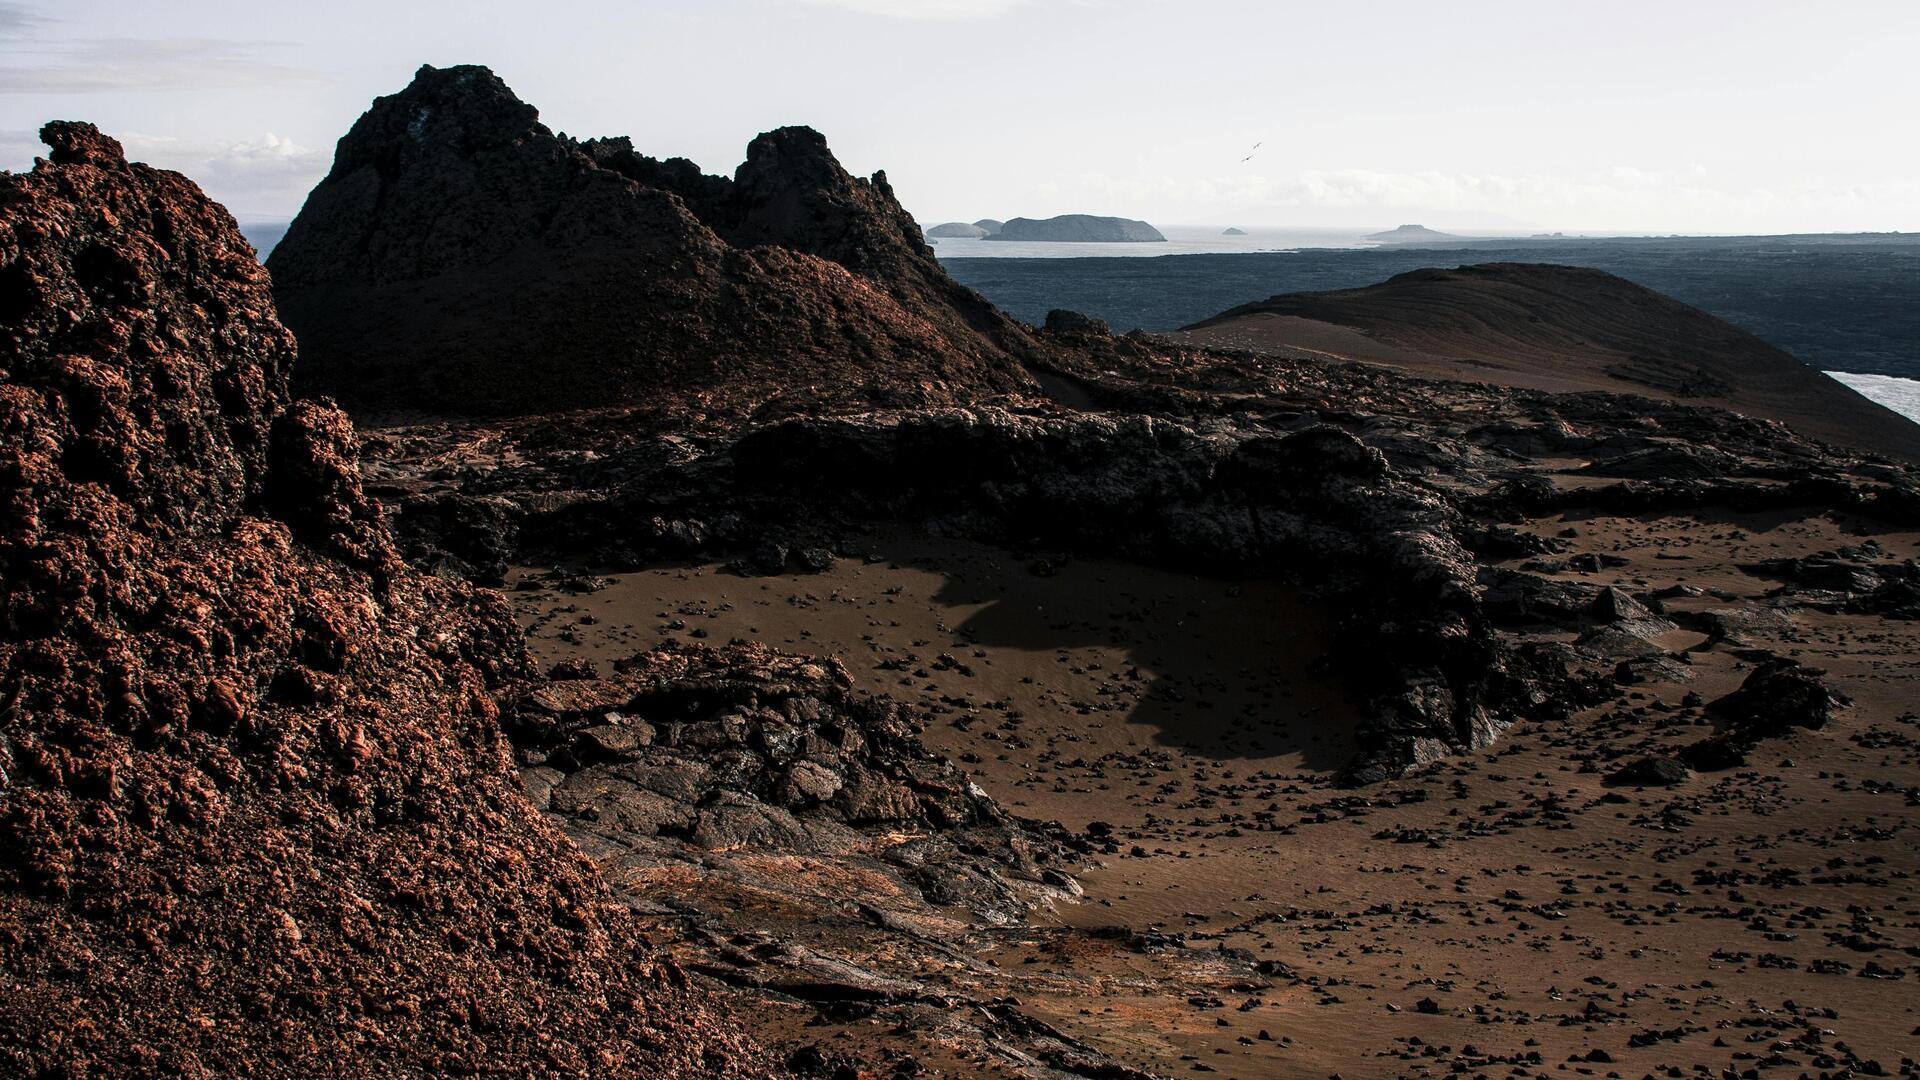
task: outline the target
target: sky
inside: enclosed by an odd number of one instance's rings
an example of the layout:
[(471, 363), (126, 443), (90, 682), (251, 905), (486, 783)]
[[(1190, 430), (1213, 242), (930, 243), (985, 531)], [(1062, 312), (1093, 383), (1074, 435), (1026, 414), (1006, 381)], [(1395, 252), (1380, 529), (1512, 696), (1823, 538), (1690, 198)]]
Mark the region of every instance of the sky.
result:
[(1920, 92), (1911, 73), (1920, 49), (1920, 3), (1913, 0), (1671, 0), (1298, 3), (1291, 0), (603, 0), (599, 2), (175, 0), (0, 0), (0, 168), (30, 168), (45, 119), (89, 119), (125, 142), (132, 157), (185, 172), (248, 223), (287, 220), (329, 165), (334, 144), (374, 96), (402, 89), (420, 63), (489, 65), (554, 128), (580, 137), (627, 134), (643, 152), (730, 174), (754, 133), (795, 122), (821, 129), (846, 167), (863, 175), (882, 168), (920, 223), (1080, 212), (1140, 217), (1159, 224), (1380, 228), (1414, 221), (1438, 229), (1723, 233), (1920, 230)]

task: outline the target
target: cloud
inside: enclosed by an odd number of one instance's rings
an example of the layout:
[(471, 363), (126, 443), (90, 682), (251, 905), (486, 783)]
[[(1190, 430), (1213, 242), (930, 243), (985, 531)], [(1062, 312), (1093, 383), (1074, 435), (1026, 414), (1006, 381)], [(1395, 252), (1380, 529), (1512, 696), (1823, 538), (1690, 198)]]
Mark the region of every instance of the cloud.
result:
[(17, 3), (0, 2), (0, 40), (10, 37), (19, 36), (49, 22), (46, 18)]
[(196, 38), (140, 39), (114, 38), (80, 39), (25, 38), (12, 33), (6, 6), (0, 8), (0, 48), (7, 54), (0, 66), (0, 94), (70, 94), (242, 88), (318, 80), (318, 72), (270, 61), (269, 54), (286, 47), (283, 43)]
[(960, 21), (992, 19), (1029, 4), (1031, 0), (802, 0), (816, 6), (834, 7), (866, 14), (905, 19)]
[(229, 143), (205, 162), (203, 174), (209, 182), (244, 179), (256, 183), (294, 178), (309, 187), (326, 169), (328, 162), (325, 154), (298, 145), (291, 140), (268, 132), (259, 139)]
[[(127, 149), (127, 158), (174, 171), (194, 182), (243, 221), (287, 221), (325, 174), (332, 160), (324, 150), (313, 150), (275, 133), (229, 140), (195, 140), (117, 130), (113, 134)], [(35, 159), (46, 157), (46, 147), (34, 132), (0, 128), (0, 169), (30, 169)]]
[[(182, 173), (245, 221), (283, 221), (289, 219), (330, 166), (330, 155), (270, 132), (254, 137), (225, 140), (193, 140), (129, 131), (111, 132), (122, 142), (130, 159)], [(34, 131), (0, 128), (0, 168), (24, 170), (47, 151)]]
[(326, 153), (301, 146), (272, 132), (243, 140), (203, 143), (137, 133), (125, 133), (120, 136), (130, 158), (181, 172), (244, 220), (283, 220), (290, 217), (328, 168), (330, 160)]

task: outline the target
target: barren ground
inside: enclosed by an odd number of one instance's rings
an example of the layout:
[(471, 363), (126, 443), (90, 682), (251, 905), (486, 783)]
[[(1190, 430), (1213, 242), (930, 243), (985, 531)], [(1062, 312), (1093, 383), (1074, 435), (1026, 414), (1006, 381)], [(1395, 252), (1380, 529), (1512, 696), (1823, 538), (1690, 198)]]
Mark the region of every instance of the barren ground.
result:
[[(1354, 716), (1340, 690), (1315, 674), (1323, 617), (1287, 588), (1093, 560), (1054, 563), (965, 542), (900, 534), (874, 536), (824, 574), (747, 578), (707, 564), (621, 574), (594, 593), (560, 592), (519, 571), (509, 593), (541, 659), (618, 657), (668, 638), (747, 639), (844, 659), (863, 687), (918, 703), (934, 717), (924, 737), (1015, 812), (1084, 830), (1111, 825), (1121, 850), (1083, 868), (1084, 899), (982, 942), (976, 951), (1027, 1013), (1153, 1074), (1217, 1071), (1227, 1076), (1572, 1075), (1819, 1074), (1854, 1058), (1908, 1072), (1920, 1014), (1911, 973), (1920, 943), (1913, 819), (1920, 783), (1920, 637), (1913, 624), (1794, 608), (1760, 638), (1692, 653), (1690, 683), (1648, 683), (1560, 725), (1520, 724), (1489, 751), (1438, 762), (1401, 781), (1352, 791), (1332, 787)], [(1833, 518), (1733, 515), (1535, 521), (1531, 527), (1628, 561), (1616, 570), (1567, 576), (1644, 593), (1681, 583), (1707, 591), (1676, 606), (1763, 596), (1778, 583), (1741, 572), (1738, 562), (1860, 544), (1862, 529)], [(1697, 739), (1704, 718), (1682, 698), (1731, 691), (1752, 665), (1737, 654), (1758, 646), (1823, 667), (1856, 703), (1826, 729), (1766, 744), (1749, 768), (1697, 775), (1674, 789), (1603, 786), (1616, 757)], [(771, 1041), (792, 1044), (826, 1037), (809, 1011), (756, 1013)], [(829, 1027), (831, 1040), (882, 1058), (899, 1034), (855, 1019)], [(1213, 949), (1246, 949), (1276, 974), (1253, 983), (1208, 960)], [(933, 1054), (915, 1048), (921, 1069), (961, 1076), (996, 1067)], [(1873, 531), (1893, 558), (1920, 554), (1920, 535)], [(1667, 649), (1697, 647), (1701, 635), (1677, 630)]]

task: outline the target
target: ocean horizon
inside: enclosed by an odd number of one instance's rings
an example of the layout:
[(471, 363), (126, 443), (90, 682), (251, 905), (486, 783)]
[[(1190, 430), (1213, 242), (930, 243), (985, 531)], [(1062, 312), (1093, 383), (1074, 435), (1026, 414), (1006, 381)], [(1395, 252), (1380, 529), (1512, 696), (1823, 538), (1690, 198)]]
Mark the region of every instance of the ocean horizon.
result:
[[(1247, 303), (1282, 294), (1364, 287), (1416, 269), (1498, 262), (1574, 265), (1612, 273), (1724, 319), (1820, 370), (1920, 378), (1920, 237), (1891, 234), (1853, 236), (1552, 239), (1464, 243), (1446, 246), (1339, 246), (1333, 233), (1319, 233), (1324, 246), (1271, 251), (1210, 252), (1141, 258), (1135, 252), (1061, 252), (1058, 256), (942, 257), (942, 264), (955, 279), (979, 292), (1014, 317), (1037, 325), (1055, 307), (1077, 311), (1106, 321), (1116, 332), (1177, 330)], [(1017, 245), (975, 240), (972, 248), (1018, 247), (1099, 248), (1161, 248), (1160, 244)], [(1272, 242), (1254, 235), (1229, 240)]]
[[(1371, 228), (1246, 228), (1244, 236), (1225, 236), (1212, 226), (1166, 226), (1167, 243), (1037, 243), (944, 238), (933, 242), (936, 255), (953, 275), (1023, 321), (1038, 323), (1055, 306), (1102, 317), (1117, 329), (1173, 330), (1240, 304), (1286, 292), (1358, 287), (1419, 267), (1490, 261), (1553, 261), (1608, 270), (1665, 292), (1746, 328), (1875, 401), (1920, 424), (1920, 244), (1906, 234), (1816, 234), (1770, 237), (1590, 237), (1568, 238), (1475, 237), (1457, 246), (1405, 246), (1367, 241)], [(286, 232), (286, 222), (249, 222), (240, 227), (264, 260)], [(1817, 286), (1811, 298), (1793, 289), (1811, 275)], [(1815, 300), (1824, 294), (1837, 301), (1823, 309)], [(1881, 340), (1863, 340), (1876, 327)]]

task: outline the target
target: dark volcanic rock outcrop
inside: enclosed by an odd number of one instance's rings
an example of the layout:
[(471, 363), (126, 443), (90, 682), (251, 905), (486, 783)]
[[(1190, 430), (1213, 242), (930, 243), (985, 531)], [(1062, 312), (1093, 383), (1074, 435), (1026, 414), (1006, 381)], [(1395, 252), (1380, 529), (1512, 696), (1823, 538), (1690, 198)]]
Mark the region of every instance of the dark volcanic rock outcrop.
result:
[(1693, 401), (1786, 423), (1807, 436), (1912, 462), (1920, 460), (1920, 427), (1743, 330), (1678, 301), (1600, 270), (1537, 264), (1486, 264), (1406, 272), (1377, 285), (1357, 289), (1281, 295), (1235, 308), (1188, 328), (1192, 341), (1209, 344), (1302, 346), (1318, 355), (1337, 355), (1421, 371), (1550, 390), (1604, 389)]
[(1054, 242), (1165, 242), (1165, 236), (1147, 222), (1124, 218), (1071, 214), (1044, 219), (1013, 218), (987, 237), (992, 240)]
[(288, 403), (294, 339), (277, 321), (266, 277), (230, 216), (181, 176), (124, 161), (119, 145), (86, 124), (53, 123), (44, 130), (52, 160), (0, 180), (0, 618), (0, 1071), (10, 1075), (374, 1075), (480, 1073), (655, 1075), (725, 1072), (751, 1064), (671, 969), (651, 966), (589, 864), (526, 804), (498, 731), (494, 693), (526, 672), (522, 643), (500, 601), (407, 569), (361, 487), (347, 419), (329, 404)]
[(1716, 722), (1716, 733), (1684, 748), (1683, 756), (1697, 768), (1711, 770), (1743, 765), (1764, 740), (1786, 737), (1798, 729), (1817, 730), (1827, 727), (1835, 710), (1847, 707), (1851, 700), (1831, 688), (1824, 679), (1825, 672), (1783, 657), (1760, 662), (1737, 690), (1708, 704), (1705, 711)]
[(1682, 762), (1666, 755), (1647, 755), (1638, 758), (1608, 774), (1605, 781), (1609, 786), (1652, 786), (1665, 787), (1684, 783), (1691, 777), (1690, 769)]
[(687, 160), (646, 158), (624, 138), (581, 141), (554, 134), (485, 67), (421, 68), (405, 91), (378, 99), (339, 142), (334, 163), (268, 260), (280, 309), (303, 348), (300, 386), (377, 410), (443, 413), (522, 413), (597, 405), (682, 403), (747, 410), (778, 397), (810, 406), (937, 403), (1033, 387), (1022, 363), (1033, 344), (1022, 329), (945, 275), (881, 173), (866, 181), (848, 175), (809, 128), (785, 128), (756, 137), (733, 179), (703, 175)]
[(506, 495), (519, 506), (516, 528), (523, 561), (559, 559), (626, 568), (694, 554), (723, 558), (775, 543), (783, 551), (833, 547), (844, 530), (865, 522), (933, 522), (941, 532), (1011, 546), (1037, 543), (1077, 552), (1308, 582), (1348, 615), (1333, 651), (1369, 709), (1355, 778), (1382, 777), (1454, 749), (1487, 745), (1503, 725), (1506, 661), (1479, 606), (1473, 558), (1454, 536), (1459, 515), (1443, 497), (1390, 471), (1380, 453), (1339, 428), (1314, 424), (1292, 432), (1228, 424), (1191, 425), (1145, 415), (1047, 415), (984, 408), (904, 411), (843, 418), (792, 420), (751, 430), (696, 454), (643, 448), (574, 468), (557, 462), (537, 474), (517, 472), (454, 498)]
[(1104, 321), (1082, 313), (1065, 309), (1053, 309), (1048, 312), (1043, 327), (1050, 335), (1067, 338), (1093, 336), (1106, 336), (1111, 333), (1110, 328)]
[(1814, 730), (1826, 727), (1834, 710), (1849, 704), (1846, 698), (1829, 688), (1822, 678), (1824, 672), (1804, 666), (1793, 660), (1773, 659), (1756, 667), (1739, 689), (1707, 705), (1708, 714), (1723, 722), (1736, 736), (1758, 739), (1785, 735), (1795, 728)]
[[(1377, 366), (1176, 347), (1142, 335), (1110, 336), (1097, 323), (1061, 311), (1048, 320), (1050, 394), (1073, 407), (890, 410), (698, 431), (603, 425), (593, 416), (489, 425), (431, 425), (373, 449), (391, 475), (413, 476), (402, 503), (504, 499), (507, 515), (476, 552), (515, 549), (514, 561), (629, 569), (693, 557), (773, 572), (821, 562), (795, 553), (832, 551), (873, 523), (905, 523), (1012, 548), (1108, 557), (1294, 581), (1340, 614), (1328, 652), (1363, 704), (1366, 725), (1352, 780), (1383, 777), (1462, 748), (1483, 746), (1517, 716), (1562, 716), (1656, 672), (1688, 677), (1655, 643), (1681, 624), (1728, 644), (1765, 611), (1657, 611), (1621, 583), (1570, 577), (1619, 571), (1619, 559), (1522, 525), (1541, 516), (1820, 508), (1896, 524), (1920, 520), (1909, 472), (1833, 453), (1773, 423), (1700, 406), (1606, 393), (1560, 394), (1409, 377)], [(472, 542), (427, 512), (412, 549), (432, 560)], [(1871, 576), (1889, 590), (1831, 595), (1831, 604), (1902, 604), (1903, 571), (1882, 567)], [(1564, 486), (1537, 469), (1540, 456), (1597, 466)], [(1579, 634), (1578, 648), (1540, 634)]]
[[(854, 692), (850, 675), (838, 661), (778, 653), (756, 643), (718, 649), (670, 645), (621, 660), (609, 677), (555, 681), (535, 689), (518, 703), (512, 728), (528, 790), (589, 848), (619, 851), (622, 864), (691, 863), (719, 873), (733, 852), (752, 862), (773, 851), (820, 857), (898, 880), (900, 895), (918, 896), (920, 904), (962, 908), (991, 925), (1017, 922), (1037, 900), (1069, 896), (1069, 879), (1056, 868), (1064, 852), (1049, 830), (1011, 817), (950, 762), (925, 750), (916, 731), (926, 722), (888, 698)], [(783, 883), (786, 893), (807, 893), (810, 884), (803, 879)]]

